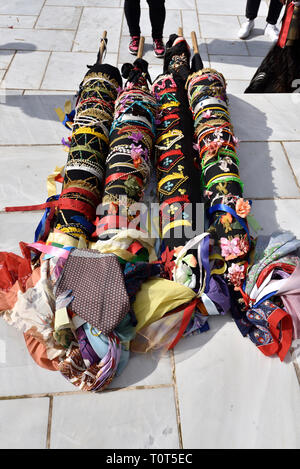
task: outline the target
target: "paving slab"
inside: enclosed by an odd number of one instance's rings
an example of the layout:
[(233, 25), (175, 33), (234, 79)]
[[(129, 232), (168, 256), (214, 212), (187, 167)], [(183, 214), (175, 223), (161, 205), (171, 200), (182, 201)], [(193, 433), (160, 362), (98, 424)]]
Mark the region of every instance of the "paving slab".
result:
[(115, 392), (106, 392), (99, 395), (79, 395), (54, 397), (50, 448), (54, 449), (71, 448), (99, 449), (103, 448), (108, 449), (118, 448), (125, 449), (179, 449), (179, 440), (177, 426), (174, 393), (172, 388), (158, 388), (154, 389), (134, 390)]
[[(0, 401), (0, 413), (1, 417), (0, 426), (0, 449), (45, 449), (47, 441), (48, 414), (49, 408), (49, 398), (41, 398), (39, 399), (17, 399)], [(13, 439), (10, 435), (14, 435)]]
[(44, 6), (36, 24), (36, 29), (49, 29), (50, 26), (52, 30), (53, 29), (61, 29), (65, 30), (72, 29), (76, 29), (79, 23), (80, 18), (81, 14), (81, 8), (77, 7), (51, 6)]
[(275, 359), (266, 360), (265, 356), (259, 352), (251, 341), (242, 337), (233, 321), (225, 317), (210, 318), (210, 331), (180, 342), (175, 352), (176, 368), (176, 376), (182, 428), (183, 446), (187, 448), (214, 449), (257, 449), (261, 448), (280, 449), (298, 449), (300, 445), (299, 438), (300, 426), (299, 422), (300, 412), (299, 386), (292, 361), (288, 357), (283, 363)]
[(2, 83), (1, 87), (16, 89), (23, 87), (29, 89), (36, 89), (40, 87), (48, 62), (50, 56), (50, 52), (37, 51), (33, 53), (28, 53), (25, 51), (17, 51), (6, 75), (4, 83)]

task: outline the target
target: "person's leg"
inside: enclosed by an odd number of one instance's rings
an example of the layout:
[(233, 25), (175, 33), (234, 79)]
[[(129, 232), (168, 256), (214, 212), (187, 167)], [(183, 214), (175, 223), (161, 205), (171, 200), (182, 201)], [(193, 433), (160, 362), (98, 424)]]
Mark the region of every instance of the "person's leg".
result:
[(163, 31), (165, 20), (166, 15), (165, 4), (165, 0), (147, 0), (147, 2), (149, 6), (149, 12), (150, 20), (152, 28), (152, 36), (153, 40), (158, 39), (162, 40), (163, 35)]
[(165, 4), (165, 0), (147, 0), (149, 7), (149, 13), (152, 30), (153, 46), (155, 55), (158, 57), (163, 57), (165, 53), (165, 48), (163, 42), (163, 31), (165, 20), (166, 15)]
[(141, 10), (140, 9), (140, 0), (125, 0), (124, 9), (125, 15), (127, 22), (129, 30), (130, 36), (132, 37), (136, 36), (140, 36), (140, 26), (139, 26)]
[(279, 17), (283, 6), (281, 2), (278, 0), (271, 0), (268, 14), (267, 19), (266, 18), (267, 23), (274, 25), (277, 23)]
[(246, 20), (242, 25), (238, 33), (238, 37), (241, 39), (245, 39), (249, 36), (251, 32), (254, 27), (254, 21), (258, 14), (258, 12), (261, 0), (247, 0), (246, 9)]
[(271, 0), (268, 15), (266, 19), (267, 23), (267, 25), (265, 29), (265, 35), (269, 37), (275, 43), (278, 39), (279, 34), (279, 30), (276, 25), (277, 22), (280, 15), (281, 10), (283, 6), (281, 2), (278, 0)]
[(247, 0), (246, 9), (246, 18), (250, 19), (248, 20), (253, 20), (257, 17), (259, 8), (261, 1), (262, 0)]

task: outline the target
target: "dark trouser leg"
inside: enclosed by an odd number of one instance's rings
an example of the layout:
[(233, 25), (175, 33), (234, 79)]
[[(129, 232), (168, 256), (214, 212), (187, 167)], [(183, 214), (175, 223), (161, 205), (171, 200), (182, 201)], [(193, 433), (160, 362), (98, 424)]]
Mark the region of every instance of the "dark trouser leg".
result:
[(127, 22), (129, 30), (131, 36), (140, 36), (140, 26), (139, 26), (141, 10), (140, 7), (140, 0), (125, 0), (124, 9)]
[(165, 4), (165, 0), (147, 0), (147, 2), (149, 6), (149, 13), (152, 29), (152, 38), (155, 39), (162, 39), (165, 20), (166, 15)]
[(275, 25), (277, 22), (281, 12), (281, 10), (283, 6), (279, 0), (271, 0), (268, 15), (266, 21), (271, 24)]
[(246, 16), (249, 20), (253, 20), (257, 17), (259, 8), (261, 1), (262, 0), (247, 0), (246, 9)]

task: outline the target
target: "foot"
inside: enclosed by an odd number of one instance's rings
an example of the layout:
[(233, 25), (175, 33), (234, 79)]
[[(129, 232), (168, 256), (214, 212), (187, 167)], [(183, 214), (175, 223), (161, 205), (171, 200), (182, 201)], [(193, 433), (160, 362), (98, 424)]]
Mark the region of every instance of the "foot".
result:
[(163, 57), (165, 54), (165, 47), (163, 41), (160, 39), (153, 39), (153, 47), (154, 53), (156, 57)]
[(140, 37), (141, 36), (132, 36), (129, 45), (128, 49), (131, 54), (133, 55), (137, 55), (139, 47)]
[(272, 42), (276, 42), (278, 40), (279, 32), (279, 31), (276, 25), (273, 25), (268, 23), (265, 29), (265, 30), (264, 34), (270, 39), (271, 39)]
[(252, 20), (246, 19), (248, 20), (244, 23), (242, 25), (238, 33), (238, 37), (241, 39), (246, 39), (250, 34), (254, 27), (254, 20)]

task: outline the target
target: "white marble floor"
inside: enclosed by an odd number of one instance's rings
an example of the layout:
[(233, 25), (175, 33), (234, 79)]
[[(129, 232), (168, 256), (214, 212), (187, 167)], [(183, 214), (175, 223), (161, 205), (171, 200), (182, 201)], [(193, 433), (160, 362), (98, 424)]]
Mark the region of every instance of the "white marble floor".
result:
[[(300, 344), (294, 343), (291, 351), (282, 364), (279, 359), (264, 357), (248, 339), (242, 337), (230, 317), (214, 317), (209, 322), (210, 330), (198, 336), (182, 340), (173, 352), (161, 358), (154, 355), (133, 355), (123, 374), (113, 382), (108, 390), (98, 395), (79, 392), (58, 374), (37, 367), (28, 354), (21, 334), (0, 319), (0, 448), (136, 448), (140, 449), (245, 448), (300, 448), (300, 398), (299, 394), (300, 362)], [(3, 212), (3, 206), (40, 203), (46, 199), (46, 177), (53, 169), (64, 164), (66, 156), (59, 143), (66, 133), (57, 119), (54, 109), (73, 96), (89, 63), (93, 62), (101, 33), (105, 28), (108, 32), (108, 63), (119, 65), (132, 58), (127, 51), (129, 35), (123, 11), (123, 0), (2, 0), (0, 6), (0, 185), (0, 250), (18, 252), (18, 241), (31, 241), (41, 213), (17, 215)], [(237, 40), (237, 32), (244, 16), (245, 0), (166, 0), (167, 13), (165, 37), (182, 26), (188, 39), (192, 30), (196, 31), (204, 63), (220, 70), (227, 78), (232, 120), (240, 143), (241, 175), (245, 182), (245, 194), (253, 200), (254, 214), (267, 234), (279, 228), (289, 230), (300, 237), (300, 99), (296, 95), (246, 95), (242, 93), (270, 46), (263, 33), (267, 10), (266, 1), (262, 1), (255, 29), (248, 41)], [(146, 39), (145, 58), (149, 61), (152, 78), (162, 71), (162, 63), (151, 51), (151, 33), (146, 0), (141, 0), (142, 9), (141, 24)]]

